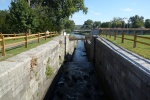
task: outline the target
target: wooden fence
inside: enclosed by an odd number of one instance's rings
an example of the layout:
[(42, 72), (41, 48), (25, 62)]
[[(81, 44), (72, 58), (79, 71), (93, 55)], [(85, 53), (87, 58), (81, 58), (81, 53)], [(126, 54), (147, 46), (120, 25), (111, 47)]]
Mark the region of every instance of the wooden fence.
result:
[[(26, 34), (28, 33), (22, 34), (0, 34), (0, 40), (1, 44), (0, 47), (2, 54), (2, 56), (5, 56), (6, 54), (6, 48), (9, 47), (18, 46), (16, 45), (24, 44), (26, 49), (27, 47), (28, 49), (28, 43), (34, 41), (38, 40), (36, 41), (39, 43), (41, 38), (44, 38), (46, 41), (46, 38), (56, 36), (54, 35), (58, 35), (58, 33), (56, 32), (49, 32), (48, 34), (46, 33), (31, 34)], [(22, 41), (11, 43), (6, 44), (4, 43), (8, 40), (14, 40), (15, 41), (17, 39), (22, 39)]]
[[(119, 33), (116, 31), (102, 31), (101, 34), (106, 36), (107, 37), (108, 35), (110, 39), (113, 35), (115, 41), (117, 37), (118, 38), (121, 38), (121, 43), (124, 43), (124, 40), (133, 41), (133, 48), (135, 48), (137, 43), (138, 43), (150, 46), (150, 37), (145, 37), (141, 35), (140, 36), (136, 34), (138, 33), (134, 32), (133, 34), (124, 34), (124, 32)], [(149, 43), (141, 41), (138, 41), (137, 38), (141, 38), (147, 40), (149, 40)], [(130, 38), (125, 38), (125, 35), (128, 36), (134, 37), (132, 39)]]

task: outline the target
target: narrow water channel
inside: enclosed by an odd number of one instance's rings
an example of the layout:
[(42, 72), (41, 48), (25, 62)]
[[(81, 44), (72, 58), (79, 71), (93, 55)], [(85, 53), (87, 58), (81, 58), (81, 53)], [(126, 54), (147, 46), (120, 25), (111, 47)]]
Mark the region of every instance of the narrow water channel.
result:
[(84, 41), (82, 40), (78, 40), (78, 45), (74, 53), (73, 60), (72, 58), (72, 62), (68, 62), (64, 65), (64, 69), (60, 78), (57, 84), (55, 90), (54, 88), (53, 94), (54, 94), (51, 99), (46, 99), (49, 100), (106, 100), (104, 94), (100, 85), (99, 82), (98, 78), (96, 74), (92, 63), (88, 61), (86, 54), (86, 51), (84, 47)]

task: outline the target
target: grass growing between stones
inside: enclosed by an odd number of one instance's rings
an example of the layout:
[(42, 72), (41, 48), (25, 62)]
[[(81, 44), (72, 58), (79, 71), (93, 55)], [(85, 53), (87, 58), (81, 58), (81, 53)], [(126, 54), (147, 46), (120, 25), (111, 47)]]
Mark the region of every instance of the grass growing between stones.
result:
[[(150, 46), (138, 43), (136, 44), (136, 48), (133, 48), (133, 41), (124, 40), (124, 43), (121, 43), (121, 38), (115, 38), (117, 39), (115, 40), (114, 41), (114, 36), (111, 36), (111, 39), (108, 35), (107, 37), (104, 35), (100, 35), (103, 37), (107, 39), (108, 40), (109, 40), (115, 44), (129, 50), (141, 56), (150, 60)], [(145, 42), (146, 43), (150, 43), (150, 40), (148, 39), (138, 38), (137, 36), (137, 41)], [(132, 39), (133, 39), (133, 36), (126, 36), (125, 34), (125, 38)], [(150, 35), (141, 35), (139, 36), (150, 37)], [(121, 35), (119, 36), (121, 37)]]
[(54, 70), (53, 70), (52, 66), (48, 66), (47, 68), (46, 66), (46, 70), (45, 74), (46, 72), (46, 77), (49, 78), (54, 74)]
[(54, 71), (51, 65), (50, 64), (50, 59), (49, 57), (47, 63), (46, 68), (46, 72), (45, 73), (47, 78), (50, 78), (54, 73)]
[[(0, 61), (4, 60), (11, 57), (26, 51), (36, 47), (43, 44), (48, 42), (52, 40), (54, 38), (48, 38), (45, 40), (46, 39), (41, 39), (39, 44), (36, 40), (36, 42), (33, 42), (28, 44), (28, 48), (25, 48), (24, 44), (23, 46), (20, 46), (16, 48), (14, 48), (7, 50), (6, 51), (6, 56), (2, 56), (1, 52), (0, 55)], [(9, 42), (10, 42), (10, 41), (9, 40)]]

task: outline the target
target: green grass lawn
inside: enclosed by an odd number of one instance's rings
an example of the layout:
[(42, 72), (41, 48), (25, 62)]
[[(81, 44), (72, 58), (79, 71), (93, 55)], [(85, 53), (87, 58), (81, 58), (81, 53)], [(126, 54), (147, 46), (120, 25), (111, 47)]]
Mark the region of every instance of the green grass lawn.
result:
[[(31, 49), (43, 44), (48, 42), (54, 38), (47, 38), (46, 41), (43, 37), (43, 39), (40, 39), (40, 43), (39, 44), (36, 39), (36, 42), (30, 43), (28, 44), (28, 48), (25, 48), (24, 44), (23, 46), (19, 46), (19, 47), (7, 50), (6, 51), (6, 56), (2, 56), (1, 52), (0, 55), (0, 61), (4, 60), (11, 57), (23, 52), (24, 52)], [(23, 41), (23, 39), (18, 39), (16, 40), (9, 40), (5, 42), (7, 44), (15, 42)]]
[[(125, 40), (124, 39), (124, 43), (121, 43), (121, 38), (115, 38), (117, 39), (115, 40), (114, 41), (114, 36), (110, 36), (112, 37), (110, 39), (108, 35), (106, 38), (106, 35), (100, 35), (103, 37), (111, 41), (117, 45), (127, 49), (135, 53), (144, 57), (145, 58), (146, 58), (150, 60), (150, 46), (138, 43), (136, 44), (136, 48), (133, 48), (133, 41)], [(137, 41), (148, 43), (150, 43), (150, 39), (146, 39), (140, 38), (137, 37)], [(126, 36), (125, 34), (125, 38), (133, 39), (133, 36)], [(138, 36), (150, 37), (150, 35), (140, 35)], [(121, 37), (121, 35), (119, 36)]]

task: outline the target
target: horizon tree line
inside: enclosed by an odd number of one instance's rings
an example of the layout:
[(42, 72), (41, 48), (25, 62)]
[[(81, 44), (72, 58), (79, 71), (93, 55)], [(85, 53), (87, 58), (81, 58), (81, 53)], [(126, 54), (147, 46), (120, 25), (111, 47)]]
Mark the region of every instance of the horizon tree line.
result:
[(85, 21), (83, 25), (82, 24), (81, 29), (85, 29), (100, 28), (150, 28), (150, 19), (145, 19), (145, 21), (143, 16), (136, 15), (131, 17), (127, 20), (127, 23), (124, 21), (125, 20), (119, 17), (114, 17), (111, 21), (105, 22), (97, 21), (93, 21), (89, 19)]

